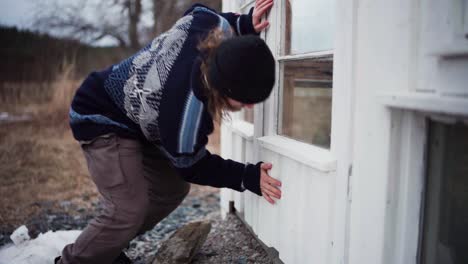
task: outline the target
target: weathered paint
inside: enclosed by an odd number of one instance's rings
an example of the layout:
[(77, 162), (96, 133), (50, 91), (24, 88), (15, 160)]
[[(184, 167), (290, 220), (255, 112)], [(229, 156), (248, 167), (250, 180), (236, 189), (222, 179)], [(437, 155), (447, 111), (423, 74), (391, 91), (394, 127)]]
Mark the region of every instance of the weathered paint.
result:
[[(223, 189), (221, 197), (221, 206), (226, 213), (229, 201), (235, 201), (235, 205), (246, 222), (264, 243), (277, 249), (281, 260), (287, 263), (368, 263), (417, 263), (421, 204), (424, 181), (426, 139), (427, 133), (426, 122), (428, 118), (446, 121), (468, 120), (468, 41), (464, 35), (468, 30), (462, 21), (468, 21), (467, 0), (440, 1), (434, 0), (337, 0), (335, 35), (331, 148), (328, 152), (307, 145), (297, 148), (295, 144), (284, 143), (284, 137), (277, 136), (278, 110), (280, 101), (277, 83), (271, 97), (265, 103), (255, 107), (255, 124), (252, 128), (242, 122), (224, 123), (222, 130), (222, 152), (224, 156), (246, 162), (268, 161), (274, 164), (271, 175), (283, 181), (283, 198), (273, 207), (260, 197), (248, 192), (239, 194)], [(284, 28), (281, 18), (281, 10), (285, 1), (277, 1), (269, 16), (271, 24), (269, 31), (263, 35), (277, 58), (280, 54), (281, 32)], [(236, 1), (223, 1), (225, 11), (237, 11)]]

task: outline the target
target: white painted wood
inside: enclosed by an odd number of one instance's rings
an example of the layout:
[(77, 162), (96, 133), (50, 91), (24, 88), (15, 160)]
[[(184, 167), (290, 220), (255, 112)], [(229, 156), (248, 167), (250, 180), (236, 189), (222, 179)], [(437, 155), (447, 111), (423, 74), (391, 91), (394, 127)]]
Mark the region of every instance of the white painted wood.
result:
[(232, 132), (248, 140), (252, 140), (254, 133), (254, 125), (248, 122), (241, 120), (234, 120), (229, 126)]
[(389, 107), (417, 111), (453, 115), (468, 116), (468, 98), (460, 97), (441, 96), (436, 94), (427, 94), (415, 92), (394, 92), (392, 93), (383, 93), (379, 94), (380, 99), (383, 104)]
[[(232, 154), (233, 160), (243, 163), (244, 163), (245, 157), (245, 149), (244, 138), (234, 133), (233, 132), (232, 145)], [(236, 209), (237, 212), (241, 215), (243, 215), (244, 209), (244, 205), (243, 200), (240, 193), (236, 191), (232, 191), (233, 193), (233, 199)]]
[(447, 58), (449, 59), (452, 58), (462, 57), (461, 58), (468, 56), (468, 45), (462, 42), (460, 43), (459, 43), (443, 46), (433, 50), (434, 51), (429, 51), (429, 55), (437, 56)]
[(284, 4), (284, 1), (276, 1), (268, 17), (270, 25), (266, 33), (265, 41), (266, 41), (276, 59), (276, 77), (273, 90), (269, 98), (263, 103), (262, 116), (255, 125), (258, 126), (262, 125), (262, 133), (255, 135), (258, 137), (268, 135), (276, 135), (278, 131), (277, 127), (278, 121), (278, 107), (279, 85), (281, 81), (280, 77), (280, 65), (277, 59), (281, 53), (280, 38), (281, 40), (281, 8)]
[(330, 152), (329, 150), (305, 143), (297, 141), (296, 140), (281, 136), (266, 136), (258, 139), (259, 143), (261, 147), (273, 151), (289, 158), (300, 162), (307, 166), (320, 171), (327, 172), (334, 171), (336, 168), (336, 160)]
[(347, 263), (349, 234), (349, 204), (351, 200), (352, 189), (349, 183), (352, 170), (352, 158), (354, 114), (354, 91), (355, 87), (354, 68), (356, 64), (356, 56), (353, 52), (355, 48), (356, 36), (356, 23), (357, 1), (353, 0), (343, 0), (337, 1), (335, 42), (333, 76), (333, 93), (331, 139), (331, 144), (330, 149), (337, 161), (336, 174), (332, 186), (331, 199), (333, 202), (331, 221), (333, 221), (330, 239), (331, 252), (330, 259), (327, 263), (334, 263), (336, 264)]
[(328, 253), (331, 205), (330, 194), (330, 185), (334, 175), (318, 171), (314, 171), (304, 164), (290, 159), (268, 149), (262, 149), (261, 154), (265, 161), (272, 162), (271, 176), (280, 179), (283, 183), (283, 198), (275, 205), (271, 205), (263, 199), (260, 200), (258, 211), (258, 222), (255, 231), (266, 244), (279, 250), (281, 259), (286, 263), (301, 263), (305, 260), (318, 263), (326, 263)]
[(412, 1), (403, 0), (387, 1), (372, 1), (368, 0), (356, 2), (356, 38), (353, 54), (357, 56), (354, 68), (355, 110), (353, 152), (352, 202), (350, 208), (349, 252), (348, 263), (354, 264), (371, 263), (382, 263), (384, 254), (386, 210), (387, 192), (389, 172), (389, 162), (391, 118), (390, 111), (376, 100), (376, 96), (379, 91), (389, 91), (408, 90), (410, 82), (412, 45), (413, 21), (413, 10)]
[[(439, 68), (439, 74), (440, 78), (438, 80), (437, 85), (439, 93), (443, 95), (458, 96), (468, 98), (468, 74), (467, 76), (468, 68), (468, 53), (463, 57), (452, 59), (443, 59), (439, 60), (438, 64)], [(466, 48), (468, 52), (468, 40), (466, 40)]]
[(241, 5), (239, 9), (242, 10), (246, 9), (250, 9), (250, 6), (255, 3), (255, 0), (250, 0), (248, 1), (242, 5)]
[(277, 59), (280, 61), (289, 61), (305, 59), (317, 58), (324, 57), (329, 57), (327, 56), (333, 55), (333, 50), (325, 50), (327, 51), (322, 51), (306, 53), (302, 54), (288, 55), (283, 55), (278, 57)]
[(464, 22), (462, 35), (464, 35), (465, 39), (468, 39), (468, 1), (466, 0), (461, 0), (463, 1), (463, 5), (464, 15), (463, 20)]
[[(281, 104), (281, 68), (277, 68), (277, 78), (272, 95), (265, 103), (254, 106), (255, 124), (251, 126), (235, 122), (224, 125), (222, 139), (223, 155), (254, 163), (259, 160), (272, 162), (274, 166), (271, 175), (283, 181), (283, 198), (274, 206), (252, 193), (235, 194), (230, 191), (223, 191), (221, 197), (222, 209), (228, 200), (236, 200), (236, 206), (243, 208), (244, 218), (261, 240), (277, 249), (284, 263), (322, 263), (349, 264), (402, 263), (415, 264), (418, 246), (422, 187), (424, 181), (425, 119), (433, 118), (453, 121), (463, 119), (467, 122), (468, 71), (464, 45), (458, 45), (463, 27), (460, 17), (466, 7), (454, 8), (464, 0), (443, 1), (433, 0), (342, 0), (338, 0), (335, 36), (331, 146), (329, 151), (277, 135)], [(295, 56), (282, 56), (281, 40), (284, 27), (282, 8), (286, 1), (277, 1), (269, 15), (270, 27), (264, 36), (278, 61), (300, 59), (318, 54), (306, 54)], [(236, 1), (222, 1), (234, 8)], [(455, 50), (446, 47), (460, 47)]]
[(418, 248), (420, 217), (420, 212), (422, 212), (422, 192), (424, 188), (425, 166), (426, 127), (425, 116), (414, 112), (400, 111), (397, 110), (393, 112), (392, 125), (392, 141), (400, 144), (393, 145), (391, 151), (391, 160), (395, 161), (389, 169), (389, 183), (387, 196), (385, 237), (386, 237), (383, 263), (414, 263), (417, 258)]
[[(226, 124), (221, 124), (221, 131), (220, 146), (221, 156), (227, 159), (231, 159), (233, 151), (232, 150), (232, 133), (229, 128)], [(232, 190), (223, 187), (220, 191), (220, 199), (221, 215), (223, 219), (224, 219), (229, 211), (229, 202), (234, 199)]]

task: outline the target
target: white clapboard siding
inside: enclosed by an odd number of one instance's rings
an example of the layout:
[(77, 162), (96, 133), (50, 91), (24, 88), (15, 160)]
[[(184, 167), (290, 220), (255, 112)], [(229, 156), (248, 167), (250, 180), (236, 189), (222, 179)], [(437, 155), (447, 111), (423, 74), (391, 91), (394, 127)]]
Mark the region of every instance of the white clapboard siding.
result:
[[(222, 139), (220, 140), (221, 154), (224, 158), (229, 159), (233, 158), (232, 157), (232, 152), (231, 148), (232, 146), (231, 142), (232, 138), (232, 134), (229, 130), (225, 125), (221, 125), (221, 135)], [(220, 198), (221, 212), (223, 219), (229, 211), (229, 202), (234, 200), (233, 199), (233, 192), (228, 189), (224, 188), (220, 190)]]
[[(280, 259), (286, 263), (301, 263), (305, 260), (309, 260), (313, 263), (326, 263), (331, 249), (331, 208), (333, 208), (332, 189), (332, 184), (334, 180), (334, 171), (328, 172), (316, 170), (307, 164), (290, 158), (281, 153), (260, 147), (259, 159), (266, 162), (270, 162), (274, 165), (269, 175), (282, 181), (283, 198), (274, 205), (269, 204), (265, 199), (247, 191), (241, 193), (225, 189), (221, 193), (221, 205), (225, 214), (229, 207), (229, 201), (233, 201), (237, 212), (252, 229), (257, 236), (268, 246), (273, 247), (280, 252)], [(253, 143), (251, 139), (241, 135), (229, 125), (223, 125), (222, 132), (222, 154), (237, 161), (255, 163), (253, 155)]]

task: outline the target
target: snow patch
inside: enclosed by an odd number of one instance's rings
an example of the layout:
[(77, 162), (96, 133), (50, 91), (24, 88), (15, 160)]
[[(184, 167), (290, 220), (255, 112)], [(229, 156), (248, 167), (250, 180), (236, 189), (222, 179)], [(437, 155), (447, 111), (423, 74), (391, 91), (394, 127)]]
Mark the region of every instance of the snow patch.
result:
[(43, 234), (41, 233), (36, 239), (30, 240), (26, 226), (20, 226), (10, 237), (14, 243), (6, 245), (0, 249), (0, 264), (48, 264), (53, 263), (54, 259), (61, 254), (62, 249), (68, 244), (73, 243), (77, 238), (81, 232), (80, 230), (62, 231), (49, 231)]

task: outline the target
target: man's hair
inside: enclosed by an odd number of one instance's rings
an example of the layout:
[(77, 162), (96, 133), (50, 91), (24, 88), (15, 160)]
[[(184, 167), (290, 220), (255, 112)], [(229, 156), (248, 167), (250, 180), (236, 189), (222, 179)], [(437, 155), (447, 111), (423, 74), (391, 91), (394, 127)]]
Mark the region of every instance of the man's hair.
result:
[(207, 36), (199, 43), (198, 48), (202, 55), (202, 62), (200, 68), (202, 76), (201, 76), (203, 84), (203, 92), (207, 99), (207, 103), (208, 111), (211, 115), (214, 121), (220, 122), (221, 120), (229, 117), (228, 111), (229, 105), (227, 100), (228, 98), (220, 93), (220, 91), (211, 85), (208, 80), (209, 65), (213, 58), (216, 50), (224, 39), (225, 38), (223, 33), (220, 29), (216, 28), (209, 32)]

